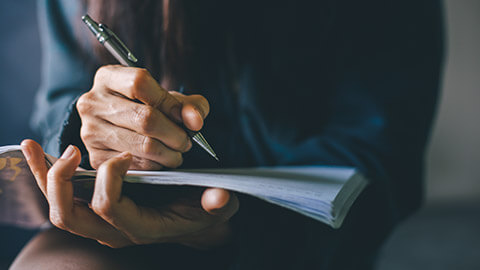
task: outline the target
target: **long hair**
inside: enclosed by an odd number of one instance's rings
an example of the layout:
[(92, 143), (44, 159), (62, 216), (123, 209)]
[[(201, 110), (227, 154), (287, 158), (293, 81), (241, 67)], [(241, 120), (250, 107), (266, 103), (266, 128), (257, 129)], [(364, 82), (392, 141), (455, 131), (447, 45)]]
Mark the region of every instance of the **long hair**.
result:
[[(157, 0), (84, 0), (88, 13), (95, 19), (107, 25), (125, 41), (129, 47), (135, 48), (135, 53), (139, 54), (144, 66), (150, 71), (155, 78), (173, 87), (178, 87), (180, 83), (196, 84), (200, 75), (198, 71), (202, 69), (202, 57), (212, 57), (211, 53), (214, 48), (205, 43), (215, 44), (215, 53), (214, 57), (225, 56), (226, 24), (218, 24), (218, 15), (223, 13), (217, 10), (221, 5), (222, 1), (172, 0), (163, 1)], [(116, 63), (109, 54), (96, 42), (92, 40), (96, 52), (102, 63)]]

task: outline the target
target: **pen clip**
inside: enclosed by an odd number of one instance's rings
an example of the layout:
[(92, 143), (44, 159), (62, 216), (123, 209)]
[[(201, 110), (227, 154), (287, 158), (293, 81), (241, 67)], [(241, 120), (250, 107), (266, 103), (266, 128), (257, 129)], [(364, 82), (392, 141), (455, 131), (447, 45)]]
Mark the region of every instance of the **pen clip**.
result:
[(111, 37), (109, 38), (113, 38), (125, 53), (130, 61), (131, 61), (137, 64), (138, 60), (128, 48), (113, 31), (110, 30), (107, 26), (103, 24), (99, 24), (99, 28), (103, 30), (105, 32)]

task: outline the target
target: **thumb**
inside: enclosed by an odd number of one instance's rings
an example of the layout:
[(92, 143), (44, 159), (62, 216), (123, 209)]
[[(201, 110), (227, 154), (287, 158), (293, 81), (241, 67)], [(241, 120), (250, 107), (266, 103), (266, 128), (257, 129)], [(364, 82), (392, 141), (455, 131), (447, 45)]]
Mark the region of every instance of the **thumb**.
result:
[(200, 95), (189, 95), (189, 96), (173, 91), (168, 92), (175, 97), (182, 105), (181, 113), (183, 124), (189, 129), (193, 131), (199, 131), (203, 126), (203, 120), (208, 116), (210, 109), (209, 103), (206, 98)]
[(233, 193), (223, 189), (217, 188), (209, 188), (204, 191), (201, 200), (201, 204), (203, 209), (211, 215), (218, 216), (226, 220), (233, 216), (238, 210), (239, 206), (239, 202), (237, 196)]

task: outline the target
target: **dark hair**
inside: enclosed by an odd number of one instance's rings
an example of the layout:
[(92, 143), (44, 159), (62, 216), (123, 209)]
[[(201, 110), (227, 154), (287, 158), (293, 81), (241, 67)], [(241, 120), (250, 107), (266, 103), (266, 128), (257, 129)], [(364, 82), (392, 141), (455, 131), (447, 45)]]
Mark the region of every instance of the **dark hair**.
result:
[[(180, 83), (192, 84), (196, 88), (201, 75), (198, 71), (202, 69), (203, 58), (220, 57), (226, 56), (226, 35), (228, 26), (225, 21), (219, 24), (219, 16), (224, 12), (217, 12), (222, 5), (222, 0), (199, 1), (195, 0), (172, 0), (168, 1), (152, 0), (84, 0), (88, 12), (94, 19), (107, 25), (119, 35), (130, 47), (135, 48), (135, 53), (139, 54), (144, 61), (142, 64), (150, 71), (155, 78), (167, 83), (171, 87), (178, 87)], [(93, 41), (99, 58), (103, 64), (116, 62), (109, 55), (97, 42)], [(205, 63), (211, 68), (213, 63)], [(215, 56), (210, 54), (215, 50)], [(215, 44), (213, 47), (207, 44)]]

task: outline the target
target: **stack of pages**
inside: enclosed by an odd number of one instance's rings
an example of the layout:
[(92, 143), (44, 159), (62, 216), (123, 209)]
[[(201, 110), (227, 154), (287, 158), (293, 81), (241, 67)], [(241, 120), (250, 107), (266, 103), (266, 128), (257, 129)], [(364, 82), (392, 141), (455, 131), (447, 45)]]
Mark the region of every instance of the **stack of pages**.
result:
[[(224, 169), (182, 170), (174, 171), (129, 171), (123, 181), (134, 184), (147, 184), (177, 186), (217, 187), (249, 195), (297, 212), (327, 224), (334, 228), (339, 228), (353, 203), (368, 183), (366, 179), (353, 168), (339, 167), (309, 166), (302, 166), (298, 167), (279, 167)], [(8, 194), (8, 185), (15, 181), (28, 181), (33, 183), (34, 180), (24, 159), (19, 146), (5, 146), (0, 148), (0, 195), (0, 203)], [(76, 188), (88, 186), (95, 180), (96, 171), (78, 170), (72, 180)], [(46, 154), (47, 165), (54, 163), (56, 159)], [(0, 206), (0, 222), (3, 211), (3, 202)]]

